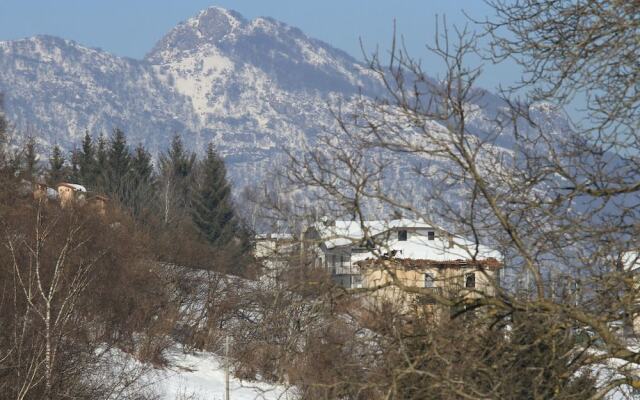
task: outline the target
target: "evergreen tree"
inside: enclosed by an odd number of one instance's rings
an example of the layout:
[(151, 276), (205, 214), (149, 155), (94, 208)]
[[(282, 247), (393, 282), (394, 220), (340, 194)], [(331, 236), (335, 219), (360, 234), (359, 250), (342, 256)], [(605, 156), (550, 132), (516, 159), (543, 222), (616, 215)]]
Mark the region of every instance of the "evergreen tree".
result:
[(132, 211), (133, 215), (137, 217), (143, 217), (146, 212), (150, 210), (155, 202), (156, 192), (156, 181), (151, 156), (147, 150), (140, 144), (135, 148), (130, 165), (130, 169), (125, 186), (125, 202)]
[(92, 188), (95, 188), (97, 184), (96, 179), (97, 172), (96, 163), (96, 151), (91, 137), (88, 131), (86, 131), (82, 143), (78, 162), (79, 164), (80, 176), (79, 180), (82, 184)]
[(140, 143), (134, 150), (133, 155), (131, 158), (131, 173), (139, 183), (148, 184), (153, 183), (154, 177), (154, 169), (150, 154)]
[(126, 141), (126, 137), (123, 131), (116, 129), (112, 135), (107, 153), (105, 176), (105, 191), (115, 197), (122, 201), (124, 196), (124, 190), (125, 180), (129, 171), (131, 159), (131, 155)]
[(192, 216), (195, 224), (206, 239), (213, 245), (220, 246), (228, 244), (239, 231), (235, 217), (231, 199), (231, 189), (226, 177), (226, 170), (223, 161), (214, 150), (213, 145), (209, 144), (205, 160), (200, 164), (201, 172), (199, 186), (194, 196)]
[[(12, 158), (8, 147), (9, 141), (9, 132), (10, 128), (4, 109), (4, 97), (2, 93), (0, 93), (0, 171), (3, 178), (6, 176), (12, 177), (15, 171), (11, 168)], [(3, 180), (3, 185), (6, 184), (4, 178)]]
[(35, 179), (37, 179), (40, 173), (39, 161), (39, 157), (37, 153), (37, 144), (34, 137), (29, 136), (24, 146), (23, 151), (23, 160), (22, 158), (23, 165), (21, 169), (23, 178), (32, 181)]
[(191, 205), (191, 194), (194, 183), (194, 169), (196, 158), (195, 154), (185, 150), (181, 139), (178, 135), (174, 135), (171, 145), (166, 153), (160, 155), (159, 159), (160, 163), (160, 196), (164, 223), (167, 223), (174, 218), (179, 216), (188, 215)]
[(55, 145), (52, 151), (51, 155), (49, 159), (49, 169), (47, 175), (47, 181), (50, 186), (54, 186), (61, 182), (65, 180), (67, 173), (65, 165), (65, 159), (61, 149), (58, 145)]
[(106, 186), (108, 163), (108, 150), (107, 148), (108, 144), (104, 134), (101, 133), (98, 138), (95, 154), (95, 169), (94, 173), (95, 190), (102, 193), (106, 192)]
[(184, 146), (180, 137), (181, 136), (175, 135), (172, 140), (171, 145), (166, 154), (161, 155), (160, 160), (161, 168), (167, 170), (170, 174), (178, 177), (184, 179), (190, 176), (195, 165), (196, 157), (195, 153), (192, 153), (184, 149)]
[(80, 167), (79, 169), (80, 159), (81, 155), (79, 150), (75, 146), (70, 155), (71, 166), (69, 174), (68, 180), (74, 183), (79, 183), (81, 178), (80, 175)]

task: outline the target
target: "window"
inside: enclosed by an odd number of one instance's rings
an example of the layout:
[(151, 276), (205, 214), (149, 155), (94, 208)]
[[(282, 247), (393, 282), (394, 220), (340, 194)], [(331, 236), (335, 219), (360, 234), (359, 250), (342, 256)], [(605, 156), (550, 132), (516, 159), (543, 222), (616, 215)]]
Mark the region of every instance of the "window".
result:
[(428, 234), (428, 240), (434, 240), (435, 238), (435, 232), (433, 231), (428, 231), (427, 236)]
[(425, 273), (424, 276), (424, 287), (427, 288), (431, 288), (435, 287), (435, 280), (433, 275), (429, 273)]
[(350, 264), (350, 256), (348, 255), (341, 254), (340, 257), (340, 267), (344, 274), (347, 271), (345, 270), (350, 270), (351, 265)]
[(362, 279), (361, 275), (357, 274), (351, 276), (351, 287), (357, 288), (362, 286)]
[(407, 230), (399, 230), (398, 233), (398, 240), (401, 241), (407, 241), (408, 235), (408, 234)]
[(475, 273), (469, 273), (465, 274), (465, 288), (475, 288), (475, 283), (476, 285), (475, 278)]

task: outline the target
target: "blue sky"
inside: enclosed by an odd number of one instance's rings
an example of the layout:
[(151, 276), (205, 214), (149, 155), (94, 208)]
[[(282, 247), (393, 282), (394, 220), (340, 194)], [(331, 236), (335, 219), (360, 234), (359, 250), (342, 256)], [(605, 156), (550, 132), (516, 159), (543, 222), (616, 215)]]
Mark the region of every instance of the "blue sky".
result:
[[(432, 75), (436, 75), (437, 67), (429, 65), (430, 60), (423, 45), (433, 40), (435, 15), (445, 15), (450, 23), (464, 25), (467, 20), (462, 10), (477, 19), (492, 15), (491, 9), (480, 0), (341, 0), (310, 1), (306, 0), (151, 0), (0, 0), (0, 40), (9, 40), (41, 34), (48, 34), (70, 39), (91, 47), (97, 47), (118, 55), (141, 59), (165, 33), (178, 23), (194, 15), (200, 10), (212, 5), (216, 5), (236, 10), (246, 17), (269, 16), (302, 29), (308, 35), (325, 41), (361, 59), (359, 40), (361, 37), (367, 50), (372, 51), (377, 45), (382, 49), (388, 49), (393, 29), (393, 20), (396, 20), (398, 33), (403, 35), (410, 53), (423, 59), (426, 70), (434, 69)], [(517, 79), (517, 67), (506, 64), (499, 66), (485, 65), (486, 73), (480, 83), (484, 86), (491, 89), (500, 83), (507, 84)]]

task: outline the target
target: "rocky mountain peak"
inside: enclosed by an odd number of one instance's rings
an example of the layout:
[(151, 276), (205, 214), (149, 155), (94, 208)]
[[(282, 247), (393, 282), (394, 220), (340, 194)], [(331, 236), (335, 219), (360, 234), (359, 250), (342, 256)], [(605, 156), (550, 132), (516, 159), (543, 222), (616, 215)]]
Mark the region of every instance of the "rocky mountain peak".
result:
[(186, 24), (196, 30), (201, 37), (211, 41), (218, 41), (222, 39), (227, 35), (246, 24), (244, 17), (235, 11), (217, 7), (211, 7), (202, 11), (195, 17), (188, 20)]
[[(21, 40), (0, 42), (0, 93), (5, 93), (8, 118), (15, 123), (17, 132), (34, 132), (43, 143), (58, 143), (69, 151), (88, 129), (94, 136), (118, 128), (126, 131), (131, 143), (143, 143), (155, 153), (167, 147), (173, 134), (180, 133), (189, 147), (202, 152), (209, 142), (214, 142), (228, 164), (231, 178), (240, 186), (254, 182), (278, 160), (284, 147), (299, 148), (334, 126), (335, 122), (326, 105), (338, 101), (346, 106), (361, 92), (365, 95), (384, 95), (384, 90), (378, 79), (353, 57), (319, 40), (308, 37), (301, 30), (270, 18), (263, 17), (247, 20), (238, 13), (217, 7), (212, 7), (179, 24), (164, 36), (144, 60), (133, 60), (115, 56), (99, 49), (91, 49), (67, 40), (44, 36)], [(503, 104), (487, 92), (481, 104), (471, 105), (478, 134), (495, 131), (494, 118)], [(549, 108), (542, 108), (541, 114), (550, 114)]]
[(179, 24), (163, 37), (146, 57), (146, 60), (152, 63), (162, 63), (167, 59), (175, 58), (178, 53), (183, 52), (192, 52), (205, 45), (219, 46), (220, 42), (230, 35), (237, 31), (247, 24), (247, 21), (237, 12), (218, 7), (211, 7), (202, 11), (195, 16)]

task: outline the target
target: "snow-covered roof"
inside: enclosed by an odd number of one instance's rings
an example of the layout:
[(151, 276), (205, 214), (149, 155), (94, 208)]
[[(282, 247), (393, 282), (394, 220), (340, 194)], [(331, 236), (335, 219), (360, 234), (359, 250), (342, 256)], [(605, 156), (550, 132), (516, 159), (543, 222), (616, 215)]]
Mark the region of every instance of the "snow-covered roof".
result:
[(373, 237), (385, 232), (396, 229), (404, 228), (411, 229), (424, 229), (441, 230), (441, 228), (419, 221), (408, 219), (395, 219), (393, 220), (346, 221), (338, 220), (330, 224), (320, 223), (316, 223), (314, 227), (327, 248), (349, 245), (361, 240), (365, 237), (365, 231), (367, 237)]
[(292, 234), (286, 233), (266, 233), (264, 234), (259, 234), (255, 235), (255, 239), (258, 240), (292, 240), (293, 238)]
[(442, 229), (420, 221), (405, 219), (395, 219), (393, 220), (346, 221), (339, 220), (332, 223), (330, 225), (322, 223), (316, 223), (314, 227), (320, 236), (326, 247), (331, 248), (351, 244), (364, 238), (366, 233), (366, 237), (373, 237), (390, 230), (403, 228), (414, 229)]
[(62, 182), (64, 183), (59, 183), (58, 186), (65, 186), (70, 188), (74, 190), (74, 191), (86, 193), (87, 191), (85, 187), (81, 185), (77, 184)]
[[(351, 255), (351, 260), (355, 262), (373, 258), (385, 253), (393, 252), (396, 259), (407, 259), (445, 261), (467, 260), (473, 257), (480, 259), (494, 258), (501, 259), (500, 253), (486, 246), (478, 244), (462, 237), (445, 233), (443, 228), (429, 224), (425, 222), (407, 219), (397, 219), (386, 221), (382, 220), (366, 221), (336, 221), (330, 225), (319, 223), (314, 226), (320, 237), (321, 241), (327, 249), (345, 246), (360, 246), (367, 232), (367, 237), (374, 239), (375, 244), (378, 248), (377, 252), (356, 252)], [(411, 231), (416, 231), (420, 234), (409, 234), (406, 240), (399, 240), (397, 235), (385, 235), (385, 233), (404, 228)], [(427, 231), (435, 231), (433, 240), (428, 239)]]

